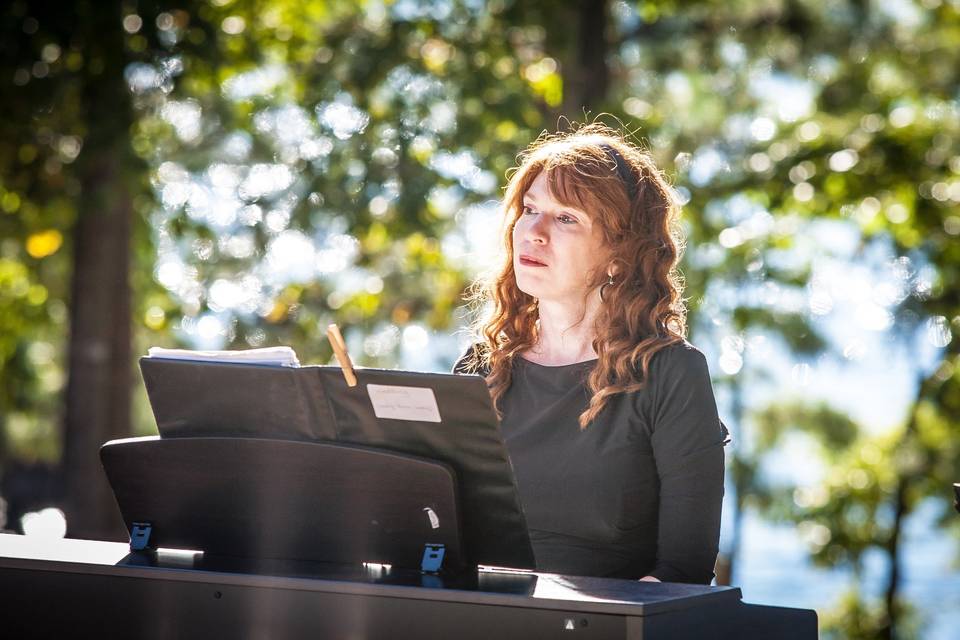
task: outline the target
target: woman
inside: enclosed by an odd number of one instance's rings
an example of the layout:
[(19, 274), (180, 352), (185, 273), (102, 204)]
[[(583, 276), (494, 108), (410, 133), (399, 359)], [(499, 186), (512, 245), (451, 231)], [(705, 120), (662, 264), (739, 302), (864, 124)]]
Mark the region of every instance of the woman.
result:
[(678, 207), (664, 179), (648, 157), (609, 128), (595, 124), (567, 133), (542, 136), (520, 155), (520, 165), (510, 178), (505, 195), (504, 261), (493, 278), (478, 287), (478, 298), (489, 305), (490, 315), (477, 326), (481, 339), (455, 365), (454, 372), (484, 374), (491, 390), (515, 473), (539, 571), (672, 582), (710, 583), (717, 554), (727, 433), (719, 419), (704, 356), (685, 341), (685, 315), (677, 266), (681, 245), (675, 230)]

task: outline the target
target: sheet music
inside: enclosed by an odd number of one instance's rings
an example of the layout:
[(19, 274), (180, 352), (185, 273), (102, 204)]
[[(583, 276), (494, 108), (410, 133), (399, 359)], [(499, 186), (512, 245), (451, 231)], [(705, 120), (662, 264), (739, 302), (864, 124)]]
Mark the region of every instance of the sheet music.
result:
[(182, 349), (170, 349), (158, 347), (150, 347), (147, 354), (151, 357), (184, 360), (194, 360), (230, 363), (261, 364), (278, 366), (299, 367), (300, 363), (294, 350), (288, 346), (280, 346), (245, 350), (198, 351)]

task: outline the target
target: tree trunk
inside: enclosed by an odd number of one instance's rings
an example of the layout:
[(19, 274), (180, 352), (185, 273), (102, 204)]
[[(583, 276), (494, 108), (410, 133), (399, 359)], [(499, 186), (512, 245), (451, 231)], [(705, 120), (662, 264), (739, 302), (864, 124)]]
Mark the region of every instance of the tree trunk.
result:
[(904, 477), (898, 483), (895, 498), (895, 515), (890, 536), (886, 545), (890, 563), (890, 570), (884, 600), (886, 619), (886, 625), (881, 628), (879, 637), (891, 640), (897, 637), (898, 609), (897, 599), (900, 581), (900, 536), (907, 511), (906, 493), (907, 489), (907, 481)]
[(566, 65), (567, 70), (564, 74), (564, 93), (563, 114), (575, 121), (584, 120), (585, 113), (600, 104), (606, 99), (609, 87), (609, 70), (607, 64), (608, 46), (606, 34), (608, 18), (607, 0), (580, 0), (577, 9), (577, 44), (574, 54), (575, 58)]
[(87, 72), (83, 94), (89, 131), (77, 166), (82, 191), (73, 239), (73, 280), (71, 290), (69, 359), (65, 407), (62, 482), (69, 537), (125, 539), (122, 521), (99, 461), (98, 449), (106, 440), (130, 435), (131, 371), (130, 248), (133, 208), (125, 176), (134, 163), (128, 140), (132, 118), (130, 101), (124, 81), (122, 18), (120, 3), (112, 3), (110, 9), (85, 14), (82, 28), (95, 56), (99, 55), (104, 70)]
[[(734, 488), (733, 513), (730, 517), (732, 521), (732, 532), (727, 553), (718, 557), (717, 578), (717, 585), (729, 585), (733, 584), (742, 545), (743, 519), (746, 495), (750, 488), (748, 464), (735, 445), (731, 458), (731, 478)], [(740, 442), (744, 442), (743, 430), (745, 422), (745, 409), (743, 399), (743, 390), (745, 373), (742, 369), (739, 377), (731, 380), (731, 408), (733, 425), (738, 431), (737, 437)]]
[[(879, 637), (892, 640), (897, 637), (897, 629), (900, 617), (900, 607), (898, 601), (901, 578), (901, 538), (904, 522), (912, 507), (908, 498), (910, 486), (916, 477), (916, 470), (900, 468), (898, 472), (898, 479), (894, 496), (894, 520), (885, 546), (890, 562), (890, 569), (884, 597), (886, 624), (879, 630)], [(921, 375), (918, 387), (917, 398), (914, 404), (901, 441), (901, 446), (908, 450), (912, 442), (917, 436), (917, 412), (920, 400), (926, 395), (923, 390), (930, 381)], [(920, 468), (928, 468), (925, 464)]]

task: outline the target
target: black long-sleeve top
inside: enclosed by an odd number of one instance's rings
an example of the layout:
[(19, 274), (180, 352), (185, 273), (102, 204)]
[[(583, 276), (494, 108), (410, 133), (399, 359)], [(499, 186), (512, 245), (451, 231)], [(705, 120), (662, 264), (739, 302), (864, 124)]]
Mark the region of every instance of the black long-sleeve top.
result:
[[(585, 382), (596, 360), (561, 366), (543, 366), (518, 357), (514, 359), (511, 388), (500, 398), (501, 428), (512, 463), (539, 570), (556, 573), (638, 579), (648, 574), (667, 582), (710, 583), (718, 548), (727, 430), (719, 420), (705, 357), (687, 342), (664, 348), (652, 357), (646, 385), (640, 391), (613, 396), (606, 407), (584, 431), (577, 421), (591, 397)], [(468, 370), (469, 352), (454, 367), (454, 373), (488, 373)]]

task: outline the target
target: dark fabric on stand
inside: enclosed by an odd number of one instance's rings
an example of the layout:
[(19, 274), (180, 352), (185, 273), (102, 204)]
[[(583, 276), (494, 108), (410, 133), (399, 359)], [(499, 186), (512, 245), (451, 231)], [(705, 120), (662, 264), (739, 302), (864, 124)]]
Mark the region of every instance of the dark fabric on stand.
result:
[[(514, 360), (511, 386), (501, 399), (502, 431), (513, 465), (539, 571), (634, 579), (650, 574), (665, 582), (710, 583), (718, 548), (724, 469), (723, 447), (729, 436), (718, 415), (704, 355), (686, 342), (663, 349), (652, 358), (647, 386), (637, 392), (613, 396), (605, 410), (583, 431), (577, 420), (588, 404), (589, 394), (585, 381), (597, 360), (562, 366), (543, 366), (518, 357)], [(470, 351), (454, 365), (454, 373), (488, 373), (469, 370)]]

